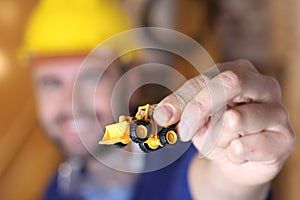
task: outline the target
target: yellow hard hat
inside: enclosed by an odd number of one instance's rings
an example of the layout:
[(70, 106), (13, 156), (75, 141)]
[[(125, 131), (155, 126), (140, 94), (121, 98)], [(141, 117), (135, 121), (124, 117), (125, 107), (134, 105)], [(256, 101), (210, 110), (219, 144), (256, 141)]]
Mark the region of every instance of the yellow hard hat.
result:
[(25, 34), (24, 42), (21, 48), (22, 55), (26, 54), (26, 57), (50, 56), (61, 55), (87, 54), (97, 45), (113, 35), (128, 29), (131, 27), (125, 15), (112, 0), (43, 0), (38, 4), (29, 21)]

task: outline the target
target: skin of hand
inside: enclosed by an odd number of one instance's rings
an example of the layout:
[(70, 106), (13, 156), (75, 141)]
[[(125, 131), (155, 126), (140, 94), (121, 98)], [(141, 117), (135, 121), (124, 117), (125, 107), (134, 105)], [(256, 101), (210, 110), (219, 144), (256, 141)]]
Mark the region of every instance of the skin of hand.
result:
[[(288, 113), (281, 101), (281, 89), (275, 78), (260, 74), (257, 70), (248, 60), (240, 60), (218, 64), (215, 68), (219, 73), (206, 72), (186, 82), (183, 86), (160, 102), (154, 113), (154, 118), (159, 125), (166, 126), (176, 124), (181, 140), (186, 141), (192, 140), (199, 153), (192, 161), (189, 169), (190, 189), (195, 198), (201, 197), (205, 199), (264, 199), (268, 190), (270, 181), (278, 174), (287, 158), (295, 147), (295, 134), (290, 123)], [(205, 143), (210, 141), (211, 145), (210, 151), (204, 150)], [(213, 143), (208, 139), (212, 133), (217, 136)], [(214, 95), (215, 91), (221, 91), (222, 95)], [(198, 159), (200, 154), (203, 159)]]

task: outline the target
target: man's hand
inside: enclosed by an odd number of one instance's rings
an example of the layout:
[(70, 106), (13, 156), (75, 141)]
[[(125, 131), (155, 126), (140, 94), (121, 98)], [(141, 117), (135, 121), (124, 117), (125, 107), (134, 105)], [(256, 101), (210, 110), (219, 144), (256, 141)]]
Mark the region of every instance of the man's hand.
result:
[[(217, 67), (219, 73), (211, 73), (211, 70), (196, 77), (185, 83), (182, 87), (159, 103), (154, 113), (154, 117), (158, 124), (165, 126), (176, 124), (181, 138), (184, 141), (192, 140), (201, 155), (205, 156), (210, 163), (208, 166), (215, 168), (217, 173), (221, 174), (228, 183), (232, 183), (245, 187), (253, 187), (265, 184), (271, 181), (279, 172), (285, 161), (295, 146), (295, 135), (290, 125), (288, 113), (282, 104), (281, 99), (281, 91), (278, 83), (274, 78), (260, 74), (252, 64), (245, 60), (237, 60), (237, 61), (219, 64)], [(207, 146), (214, 147), (208, 149)]]

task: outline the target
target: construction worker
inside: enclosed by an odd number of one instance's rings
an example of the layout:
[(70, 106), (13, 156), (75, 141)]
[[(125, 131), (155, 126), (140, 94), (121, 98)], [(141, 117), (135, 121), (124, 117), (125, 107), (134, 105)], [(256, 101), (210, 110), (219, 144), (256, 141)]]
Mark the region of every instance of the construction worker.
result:
[[(274, 79), (260, 74), (250, 62), (242, 60), (219, 64), (220, 74), (213, 76), (205, 73), (190, 80), (182, 87), (159, 103), (154, 113), (154, 118), (162, 127), (177, 124), (177, 129), (183, 142), (193, 140), (193, 146), (181, 157), (169, 166), (157, 171), (136, 175), (119, 172), (104, 166), (90, 156), (77, 133), (79, 129), (86, 141), (97, 144), (100, 138), (91, 133), (99, 132), (98, 124), (106, 125), (113, 122), (110, 107), (110, 98), (114, 84), (119, 78), (119, 70), (122, 60), (116, 60), (103, 80), (103, 87), (95, 90), (95, 105), (86, 105), (86, 96), (75, 96), (82, 102), (76, 122), (72, 107), (73, 89), (80, 66), (85, 57), (95, 46), (109, 37), (130, 27), (123, 14), (112, 1), (104, 0), (45, 0), (40, 2), (29, 21), (22, 50), (26, 54), (31, 67), (37, 98), (38, 116), (46, 132), (59, 146), (65, 154), (67, 161), (61, 164), (45, 195), (45, 199), (231, 199), (266, 199), (271, 181), (279, 172), (283, 164), (295, 145), (295, 137), (289, 121), (287, 113), (280, 100), (280, 88)], [(222, 133), (215, 147), (205, 159), (198, 159), (203, 140), (210, 132), (210, 119), (217, 107), (224, 103), (228, 106), (223, 114)], [(118, 46), (101, 52), (93, 61), (92, 65), (81, 72), (82, 93), (88, 92), (91, 82), (95, 81), (95, 73), (102, 68), (101, 64), (112, 58)], [(211, 103), (209, 90), (218, 87), (218, 80), (222, 80), (226, 99)], [(220, 126), (217, 121), (215, 127)]]
[[(111, 113), (109, 100), (113, 84), (117, 79), (120, 66), (124, 65), (124, 61), (116, 60), (104, 76), (105, 81), (101, 81), (101, 89), (97, 89), (96, 95), (101, 97), (96, 101), (96, 114), (98, 118), (94, 119), (94, 111), (91, 106), (80, 106), (79, 117), (75, 124), (72, 108), (72, 92), (77, 74), (84, 59), (95, 46), (117, 33), (126, 30), (130, 27), (128, 20), (124, 19), (125, 15), (121, 11), (112, 1), (102, 0), (90, 0), (86, 1), (78, 0), (46, 0), (40, 2), (29, 20), (21, 52), (21, 58), (27, 60), (31, 70), (37, 99), (38, 117), (47, 134), (57, 143), (66, 157), (66, 161), (60, 165), (58, 171), (49, 187), (45, 199), (75, 199), (79, 198), (90, 199), (94, 196), (104, 199), (128, 199), (132, 192), (134, 175), (118, 172), (102, 165), (89, 155), (77, 132), (80, 128), (83, 137), (97, 145), (100, 137), (99, 123), (104, 124), (112, 123), (114, 119)], [(84, 68), (79, 79), (82, 87), (77, 91), (85, 94), (77, 99), (83, 105), (87, 105), (89, 99), (86, 95), (90, 88), (97, 80), (97, 73), (105, 68), (102, 64), (113, 56), (112, 52), (123, 46), (128, 40), (118, 46), (107, 47), (94, 57), (90, 67)]]

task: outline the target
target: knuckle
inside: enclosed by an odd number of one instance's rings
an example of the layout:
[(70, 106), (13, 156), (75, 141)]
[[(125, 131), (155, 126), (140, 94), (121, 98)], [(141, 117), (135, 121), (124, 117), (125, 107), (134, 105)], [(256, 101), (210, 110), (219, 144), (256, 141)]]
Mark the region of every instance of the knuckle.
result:
[(223, 72), (222, 71), (221, 75), (224, 86), (225, 87), (227, 87), (229, 89), (240, 90), (241, 88), (241, 80), (238, 73), (235, 71), (231, 70), (227, 70)]
[(270, 91), (272, 92), (272, 96), (275, 97), (277, 98), (275, 99), (281, 99), (281, 88), (279, 83), (276, 78), (269, 76), (267, 78), (268, 85), (270, 86)]
[(240, 65), (252, 65), (252, 63), (247, 59), (243, 58), (239, 58), (234, 61), (235, 62)]
[(233, 140), (230, 144), (230, 152), (233, 157), (239, 158), (243, 158), (245, 154), (245, 146), (241, 139), (237, 139)]
[(194, 77), (196, 78), (191, 79), (197, 86), (202, 88), (206, 86), (207, 83), (210, 79), (204, 75), (202, 73), (201, 75)]
[(206, 84), (204, 79), (200, 76), (197, 76), (193, 78), (188, 80), (186, 83), (186, 87), (188, 87), (191, 92), (194, 96), (204, 87), (205, 87)]
[(194, 103), (198, 106), (197, 107), (199, 110), (200, 111), (203, 113), (207, 113), (208, 112), (208, 108), (206, 107), (210, 107), (211, 103), (210, 105), (210, 100), (206, 98), (203, 98), (203, 96), (200, 100), (200, 98), (195, 99), (197, 100), (192, 102)]
[(241, 58), (242, 59), (238, 59), (234, 61), (237, 65), (241, 67), (245, 67), (254, 72), (258, 72), (258, 70), (256, 68), (249, 60)]
[(190, 92), (186, 92), (183, 90), (179, 90), (181, 91), (178, 91), (173, 95), (174, 97), (177, 101), (178, 102), (179, 102), (184, 105), (188, 103), (193, 97), (192, 94), (188, 93)]
[(274, 112), (277, 117), (283, 122), (285, 122), (289, 120), (289, 116), (288, 112), (286, 108), (282, 106), (276, 106), (278, 107), (274, 108)]
[(187, 81), (174, 93), (174, 97), (180, 105), (183, 105), (180, 107), (183, 107), (195, 97), (196, 97), (200, 90), (204, 88), (206, 85), (205, 79), (201, 76), (197, 76)]
[(291, 153), (294, 149), (296, 145), (296, 136), (294, 132), (291, 128), (287, 128), (287, 130), (285, 132), (285, 139), (284, 137), (285, 143), (286, 145), (289, 153)]
[(229, 131), (239, 131), (239, 127), (241, 126), (242, 122), (242, 117), (240, 113), (237, 110), (231, 109), (227, 111), (226, 112), (226, 113), (224, 125), (226, 130)]
[(170, 97), (170, 100), (171, 98), (174, 103), (175, 101), (177, 106), (178, 104), (178, 108), (179, 106), (180, 110), (183, 110), (186, 105), (188, 102), (187, 97), (183, 94), (180, 92), (175, 92), (177, 93), (173, 93)]
[(294, 131), (290, 125), (289, 123), (285, 124), (281, 124), (276, 128), (278, 133), (279, 133), (280, 138), (281, 156), (279, 156), (281, 159), (283, 157), (287, 158), (294, 149), (296, 145), (296, 135)]
[(206, 94), (200, 93), (190, 102), (196, 103), (198, 107), (201, 112), (204, 113), (209, 114), (207, 113), (212, 111), (213, 104), (213, 100), (211, 95), (210, 94)]

